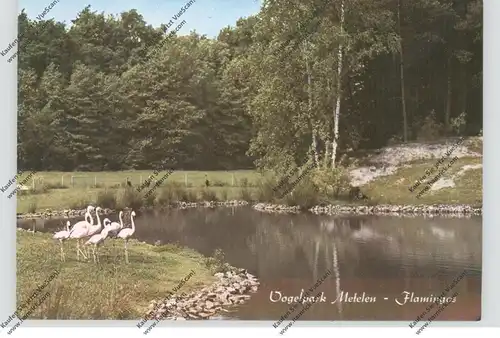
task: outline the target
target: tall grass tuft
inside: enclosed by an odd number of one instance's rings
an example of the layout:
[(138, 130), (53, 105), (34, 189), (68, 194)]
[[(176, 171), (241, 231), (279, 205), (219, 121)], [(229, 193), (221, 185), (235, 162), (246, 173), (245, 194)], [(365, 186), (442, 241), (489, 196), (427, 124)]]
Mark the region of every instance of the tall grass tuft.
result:
[(145, 196), (144, 201), (144, 205), (148, 206), (149, 207), (153, 207), (155, 204), (156, 199), (157, 195), (157, 188), (152, 191), (151, 192), (147, 191), (147, 196)]
[(277, 193), (275, 190), (277, 186), (277, 182), (274, 178), (268, 177), (264, 177), (258, 182), (256, 192), (256, 197), (257, 201), (262, 202), (271, 202), (275, 201)]
[(166, 186), (161, 188), (158, 194), (158, 196), (157, 200), (158, 204), (164, 206), (168, 206), (175, 202), (175, 198), (176, 198), (174, 189), (173, 188), (172, 184), (167, 183)]
[(117, 206), (119, 209), (124, 209), (128, 207), (133, 209), (136, 210), (140, 209), (144, 204), (144, 199), (142, 195), (134, 189), (128, 188), (126, 188), (121, 190), (121, 192), (120, 197), (118, 201)]
[(207, 188), (204, 188), (200, 190), (200, 200), (203, 201), (217, 201), (218, 199), (216, 194), (214, 191)]
[(224, 188), (220, 190), (220, 199), (223, 201), (227, 201), (228, 199), (228, 190), (225, 188)]
[(101, 191), (97, 194), (96, 204), (104, 208), (116, 209), (117, 205), (117, 197), (115, 192), (105, 189), (107, 190)]
[(304, 177), (299, 181), (295, 187), (288, 192), (285, 190), (282, 192), (287, 192), (282, 198), (285, 204), (299, 206), (304, 209), (308, 209), (318, 204), (320, 200), (318, 194), (317, 188), (309, 177)]
[(239, 191), (239, 199), (242, 200), (249, 202), (253, 201), (252, 200), (252, 195), (250, 189), (249, 189), (246, 187), (241, 187)]

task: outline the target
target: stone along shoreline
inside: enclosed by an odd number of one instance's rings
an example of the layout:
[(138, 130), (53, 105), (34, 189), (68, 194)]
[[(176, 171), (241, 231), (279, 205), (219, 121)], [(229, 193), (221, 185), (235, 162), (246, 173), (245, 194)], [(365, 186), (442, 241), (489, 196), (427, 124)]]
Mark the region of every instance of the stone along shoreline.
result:
[(148, 312), (144, 318), (152, 320), (155, 319), (178, 320), (209, 319), (218, 315), (222, 312), (228, 312), (227, 307), (243, 303), (251, 297), (249, 293), (256, 293), (260, 284), (256, 277), (247, 272), (245, 269), (235, 269), (224, 273), (221, 272), (214, 275), (219, 279), (211, 285), (200, 290), (184, 295), (176, 295), (160, 300), (155, 300), (150, 303)]
[[(334, 205), (318, 206), (312, 207), (309, 211), (315, 214), (336, 215), (395, 215), (416, 216), (420, 215), (437, 216), (464, 217), (476, 215), (482, 215), (482, 207), (478, 207), (469, 205), (457, 205), (437, 204), (435, 205), (377, 205), (373, 206), (365, 205)], [(299, 212), (301, 207), (295, 206), (277, 205), (265, 203), (259, 203), (253, 206), (253, 208), (260, 211), (275, 212)]]

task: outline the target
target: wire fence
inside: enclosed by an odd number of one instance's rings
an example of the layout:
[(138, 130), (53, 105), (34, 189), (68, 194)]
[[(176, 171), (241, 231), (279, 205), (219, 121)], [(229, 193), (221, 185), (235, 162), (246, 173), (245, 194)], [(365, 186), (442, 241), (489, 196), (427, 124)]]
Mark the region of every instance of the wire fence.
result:
[(126, 176), (122, 174), (116, 175), (107, 174), (103, 175), (88, 173), (90, 174), (78, 174), (74, 175), (68, 174), (59, 175), (49, 174), (50, 175), (38, 174), (34, 175), (26, 185), (20, 186), (20, 190), (36, 190), (45, 187), (53, 189), (62, 188), (100, 188), (141, 187), (145, 183), (149, 187), (166, 185), (170, 182), (174, 182), (185, 187), (250, 187), (256, 185), (257, 179), (255, 174), (246, 174), (240, 173), (222, 172), (210, 175), (196, 172), (191, 173), (185, 172), (176, 172), (166, 179), (161, 180), (166, 173), (161, 172), (157, 175), (128, 173)]

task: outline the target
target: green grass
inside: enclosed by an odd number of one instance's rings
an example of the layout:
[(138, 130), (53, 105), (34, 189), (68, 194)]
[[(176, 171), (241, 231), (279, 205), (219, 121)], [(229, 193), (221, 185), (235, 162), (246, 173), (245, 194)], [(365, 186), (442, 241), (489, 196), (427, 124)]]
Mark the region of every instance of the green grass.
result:
[[(129, 241), (129, 265), (124, 262), (123, 240), (108, 240), (100, 249), (100, 264), (94, 264), (92, 258), (87, 262), (76, 262), (75, 241), (65, 242), (66, 262), (60, 262), (60, 244), (51, 238), (53, 234), (17, 231), (17, 305), (23, 304), (31, 295), (54, 271), (59, 270), (60, 274), (43, 289), (37, 299), (47, 291), (51, 293), (40, 306), (36, 308), (29, 318), (36, 319), (139, 319), (145, 312), (151, 300), (165, 297), (192, 269), (195, 273), (178, 292), (189, 292), (211, 284), (215, 279), (206, 264), (206, 258), (192, 250), (173, 245), (155, 246), (140, 243), (135, 240)], [(22, 314), (37, 301), (31, 301)]]
[[(17, 213), (33, 212), (33, 208), (38, 211), (48, 209), (57, 210), (70, 209), (84, 209), (88, 204), (97, 202), (99, 194), (109, 193), (119, 195), (119, 190), (126, 186), (126, 178), (129, 176), (134, 188), (140, 185), (142, 175), (142, 181), (146, 180), (153, 171), (123, 171), (119, 172), (40, 172), (35, 175), (35, 186), (38, 192), (29, 194), (17, 193)], [(255, 171), (242, 170), (238, 171), (217, 171), (213, 172), (191, 171), (174, 172), (156, 189), (155, 193), (160, 194), (162, 188), (174, 183), (197, 199), (214, 195), (220, 200), (238, 199), (241, 194), (241, 189), (247, 187), (252, 192), (262, 176)], [(205, 173), (210, 183), (209, 192), (205, 192)], [(161, 172), (155, 178), (159, 181), (166, 172)], [(140, 192), (145, 194), (153, 187), (152, 183), (150, 188), (145, 188)], [(28, 173), (24, 173), (19, 180), (20, 183)], [(71, 176), (75, 177), (73, 186), (71, 182)], [(44, 185), (51, 189), (41, 189)], [(32, 182), (29, 182), (28, 186), (32, 187)], [(95, 187), (95, 177), (97, 183)]]
[[(424, 175), (426, 170), (434, 166), (437, 160), (435, 159), (410, 163), (408, 168), (401, 168), (393, 175), (377, 178), (360, 189), (372, 199), (371, 203), (382, 204), (468, 204), (477, 205), (482, 204), (482, 168), (468, 170), (461, 176), (454, 179), (455, 187), (449, 188), (445, 188), (435, 191), (429, 190), (422, 195), (418, 200), (416, 196), (425, 186), (427, 180), (432, 180), (450, 161), (451, 157), (438, 167), (436, 171), (432, 173), (411, 193), (408, 188), (414, 185), (416, 181)], [(482, 158), (467, 158), (459, 158), (448, 170), (443, 173), (442, 178), (449, 178), (456, 174), (465, 165), (474, 165), (482, 163)]]
[[(297, 187), (293, 195), (287, 195), (280, 199), (272, 189), (278, 183), (264, 178), (256, 171), (244, 170), (240, 171), (218, 171), (214, 172), (192, 171), (173, 172), (156, 190), (154, 194), (148, 198), (143, 197), (151, 189), (146, 187), (140, 194), (134, 192), (137, 186), (150, 175), (152, 171), (99, 172), (95, 173), (85, 172), (66, 173), (62, 172), (41, 172), (36, 175), (37, 190), (28, 194), (24, 192), (18, 193), (17, 213), (24, 213), (44, 210), (81, 209), (93, 203), (112, 208), (134, 207), (164, 205), (177, 201), (225, 200), (243, 200), (295, 205), (300, 205), (306, 208), (318, 203), (347, 204), (366, 204), (366, 201), (353, 202), (344, 199), (338, 200), (331, 196), (322, 196), (305, 183), (303, 188)], [(411, 162), (409, 168), (402, 168), (394, 175), (379, 178), (360, 189), (370, 198), (369, 204), (432, 204), (436, 203), (453, 204), (482, 204), (482, 169), (470, 170), (455, 181), (457, 187), (425, 192), (419, 200), (415, 197), (426, 184), (421, 184), (414, 193), (407, 189), (430, 168), (434, 166), (438, 158)], [(442, 176), (445, 178), (459, 171), (463, 165), (481, 163), (482, 158), (461, 158)], [(330, 179), (328, 175), (319, 179), (327, 190), (335, 190), (338, 182)], [(129, 176), (134, 188), (127, 192), (125, 181)], [(482, 147), (482, 141), (468, 140), (480, 151)], [(68, 187), (71, 175), (88, 177), (74, 179), (74, 186)], [(447, 162), (447, 160), (428, 178), (432, 179)], [(210, 187), (205, 189), (205, 173), (210, 181)], [(167, 172), (162, 172), (155, 177), (159, 180)], [(97, 177), (97, 188), (94, 183), (94, 177)]]
[[(95, 182), (99, 188), (109, 187), (115, 188), (125, 183), (128, 176), (132, 184), (137, 187), (140, 184), (142, 175), (142, 182), (146, 180), (154, 172), (149, 170), (139, 171), (132, 170), (130, 171), (104, 172), (37, 172), (34, 176), (36, 185), (42, 184), (61, 185), (74, 188), (84, 188), (95, 187)], [(188, 187), (205, 187), (205, 173), (212, 186), (220, 184), (228, 187), (233, 186), (237, 187), (242, 186), (246, 178), (249, 184), (256, 184), (259, 180), (260, 176), (256, 171), (250, 170), (238, 170), (234, 171), (175, 171), (162, 183), (171, 182), (177, 182), (185, 185), (187, 179)], [(168, 171), (163, 171), (154, 177), (156, 180), (160, 180)], [(29, 173), (29, 171), (22, 175), (18, 182), (22, 181)], [(32, 187), (32, 179), (26, 185)], [(75, 178), (71, 180), (72, 175)]]

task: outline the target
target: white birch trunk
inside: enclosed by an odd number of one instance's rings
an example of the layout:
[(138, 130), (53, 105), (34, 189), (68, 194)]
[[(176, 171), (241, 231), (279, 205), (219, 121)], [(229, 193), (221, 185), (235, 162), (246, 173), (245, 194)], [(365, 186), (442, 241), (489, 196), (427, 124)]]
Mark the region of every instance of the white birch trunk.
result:
[(342, 82), (341, 78), (342, 72), (343, 46), (342, 38), (343, 40), (344, 22), (345, 18), (344, 13), (344, 0), (341, 1), (340, 26), (340, 37), (341, 37), (339, 45), (338, 56), (337, 79), (336, 101), (335, 105), (334, 118), (334, 132), (332, 144), (331, 163), (331, 168), (335, 168), (335, 166), (337, 151), (339, 135), (339, 120), (341, 100), (342, 90)]
[(312, 142), (311, 146), (316, 167), (319, 167), (319, 156), (317, 148), (318, 144), (317, 139), (316, 123), (313, 117), (312, 108), (313, 104), (312, 89), (312, 79), (311, 68), (309, 63), (308, 54), (307, 56), (308, 49), (304, 47), (304, 51), (306, 55), (306, 66), (308, 86), (308, 110), (309, 118), (311, 122), (312, 134)]

